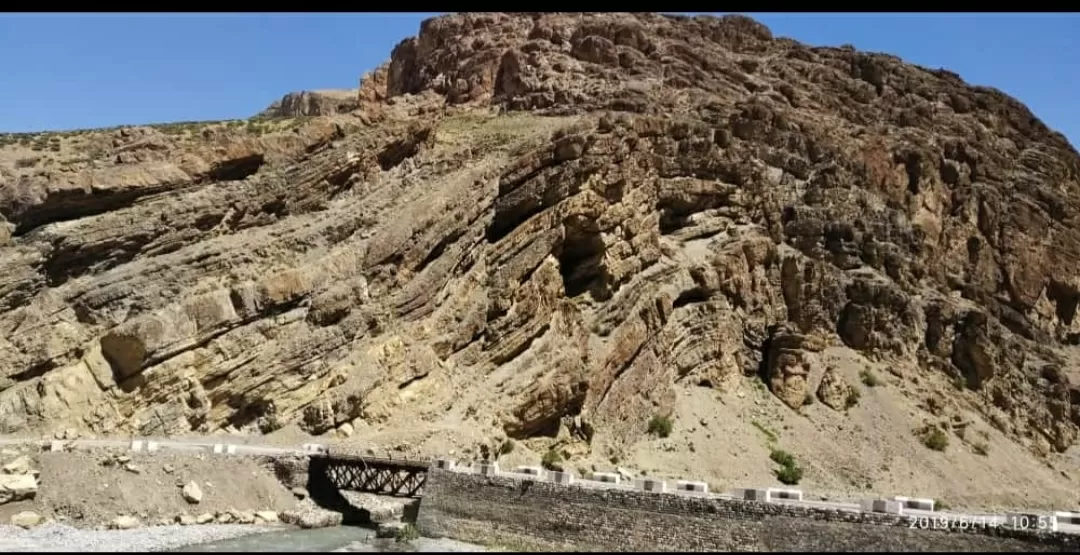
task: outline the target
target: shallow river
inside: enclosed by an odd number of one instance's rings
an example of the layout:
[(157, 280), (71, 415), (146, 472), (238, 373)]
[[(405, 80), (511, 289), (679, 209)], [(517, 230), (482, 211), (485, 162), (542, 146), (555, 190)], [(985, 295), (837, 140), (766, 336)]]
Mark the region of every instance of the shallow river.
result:
[(341, 526), (328, 528), (310, 530), (290, 529), (246, 536), (184, 547), (173, 552), (391, 552), (471, 552), (486, 551), (483, 547), (451, 540), (436, 540), (424, 538), (408, 543), (398, 543), (393, 539), (377, 539), (373, 529), (354, 526)]

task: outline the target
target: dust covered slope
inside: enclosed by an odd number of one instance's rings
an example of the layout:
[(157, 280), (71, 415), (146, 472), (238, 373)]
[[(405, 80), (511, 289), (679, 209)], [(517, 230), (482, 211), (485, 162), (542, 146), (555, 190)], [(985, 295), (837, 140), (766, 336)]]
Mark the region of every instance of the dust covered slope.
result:
[[(693, 472), (724, 482), (773, 479), (763, 428), (806, 463), (808, 487), (942, 491), (980, 501), (1063, 502), (1076, 487), (1080, 377), (1069, 363), (1080, 328), (1074, 317), (1079, 296), (1078, 153), (1013, 98), (885, 55), (800, 45), (744, 17), (686, 18), (644, 14), (464, 14), (431, 19), (361, 83), (355, 112), (320, 117), (192, 126), (178, 133), (153, 127), (30, 139), (5, 147), (0, 163), (0, 353), (0, 426), (11, 433), (78, 427), (97, 433), (175, 434), (233, 429), (268, 432), (293, 423), (312, 434), (356, 432), (373, 441), (473, 450), (511, 436), (525, 445), (513, 457), (535, 456), (553, 446), (580, 464), (616, 460), (657, 473)], [(676, 431), (666, 440), (649, 439), (646, 423), (654, 416), (673, 416)], [(953, 439), (943, 454), (922, 446), (933, 427)], [(759, 398), (753, 384), (765, 383), (771, 394)]]

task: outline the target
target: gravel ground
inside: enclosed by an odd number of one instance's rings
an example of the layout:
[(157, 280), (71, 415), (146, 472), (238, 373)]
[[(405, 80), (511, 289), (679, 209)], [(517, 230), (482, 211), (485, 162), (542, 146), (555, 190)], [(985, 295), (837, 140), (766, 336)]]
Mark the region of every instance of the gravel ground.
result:
[(61, 524), (47, 524), (28, 530), (8, 525), (0, 525), (0, 552), (129, 552), (164, 551), (190, 545), (272, 531), (278, 527), (251, 525), (206, 525), (182, 526), (176, 525), (124, 530), (91, 530), (79, 529)]

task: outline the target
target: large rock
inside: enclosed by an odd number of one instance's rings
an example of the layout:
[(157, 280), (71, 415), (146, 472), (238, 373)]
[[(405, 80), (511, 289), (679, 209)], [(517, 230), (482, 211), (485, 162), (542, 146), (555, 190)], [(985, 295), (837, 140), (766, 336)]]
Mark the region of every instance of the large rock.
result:
[(33, 471), (29, 457), (25, 455), (20, 455), (15, 459), (3, 465), (3, 466), (0, 470), (4, 474), (28, 474)]
[(203, 493), (197, 483), (193, 481), (190, 481), (182, 487), (181, 493), (186, 502), (193, 504), (197, 504), (201, 502), (203, 498)]
[(35, 476), (28, 474), (0, 474), (0, 504), (29, 499), (33, 499), (36, 495), (38, 485)]
[(820, 342), (810, 337), (795, 332), (785, 326), (773, 331), (769, 341), (765, 364), (771, 391), (786, 404), (793, 408), (802, 407), (809, 392), (808, 377), (815, 363), (814, 352), (821, 350)]
[(332, 527), (340, 525), (343, 519), (343, 515), (338, 512), (325, 510), (308, 501), (300, 503), (296, 508), (283, 512), (279, 515), (281, 522), (298, 526), (305, 529)]
[(133, 529), (139, 527), (141, 523), (138, 518), (128, 515), (121, 515), (110, 521), (108, 526), (110, 529), (125, 530)]
[(323, 90), (288, 93), (258, 115), (266, 118), (288, 117), (292, 118), (299, 117), (323, 116), (349, 112), (357, 108), (359, 104), (358, 95), (359, 90)]
[(32, 511), (23, 511), (13, 515), (10, 519), (11, 524), (26, 529), (32, 528), (42, 523), (45, 519), (40, 515)]
[(852, 388), (838, 371), (834, 367), (828, 366), (823, 374), (816, 393), (818, 399), (827, 406), (835, 410), (841, 411), (848, 408), (848, 400), (852, 393)]

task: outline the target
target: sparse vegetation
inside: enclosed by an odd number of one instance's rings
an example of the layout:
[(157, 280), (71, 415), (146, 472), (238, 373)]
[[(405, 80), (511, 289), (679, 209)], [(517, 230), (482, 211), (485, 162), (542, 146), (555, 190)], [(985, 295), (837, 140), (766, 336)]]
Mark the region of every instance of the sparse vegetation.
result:
[(755, 420), (751, 422), (752, 425), (764, 434), (769, 442), (775, 442), (778, 440), (778, 436), (772, 431), (757, 421)]
[(803, 476), (803, 470), (798, 465), (794, 465), (790, 466), (784, 466), (776, 470), (776, 476), (780, 482), (786, 485), (797, 485)]
[(952, 378), (951, 382), (954, 388), (958, 390), (963, 390), (966, 385), (966, 380), (961, 376), (956, 376)]
[(813, 394), (809, 393), (807, 393), (804, 398), (802, 405), (804, 406), (808, 406), (814, 404), (815, 400)]
[(16, 168), (30, 168), (36, 166), (41, 159), (41, 156), (32, 156), (30, 157), (26, 157), (16, 160), (15, 165)]
[(865, 386), (870, 387), (876, 387), (881, 385), (881, 381), (879, 377), (868, 369), (864, 369), (860, 371), (860, 379)]
[(509, 438), (503, 441), (498, 450), (498, 455), (505, 455), (511, 453), (515, 449), (515, 444), (513, 440)]
[(934, 510), (936, 511), (947, 510), (951, 508), (951, 506), (947, 504), (944, 500), (940, 499), (934, 499)]
[(775, 449), (770, 452), (770, 459), (782, 466), (787, 466), (795, 464), (794, 457), (789, 453), (780, 449)]
[(788, 452), (778, 449), (773, 449), (770, 453), (770, 459), (779, 465), (779, 468), (775, 470), (776, 476), (781, 483), (788, 485), (797, 485), (803, 476), (803, 470), (798, 465), (793, 456)]
[(845, 399), (845, 408), (851, 408), (855, 406), (859, 403), (861, 397), (861, 393), (856, 389), (853, 388), (849, 390), (847, 395)]
[(931, 427), (923, 434), (922, 441), (925, 446), (936, 451), (944, 451), (948, 444), (948, 436), (939, 428), (935, 427)]
[(419, 538), (420, 536), (418, 529), (411, 523), (407, 523), (396, 531), (395, 536), (395, 543), (403, 543), (413, 541)]
[(559, 452), (554, 449), (549, 449), (542, 458), (541, 465), (544, 469), (555, 471), (562, 471), (563, 467), (562, 465), (563, 459)]
[(663, 438), (670, 436), (673, 428), (673, 422), (671, 418), (663, 416), (656, 415), (649, 421), (648, 426), (647, 433)]

